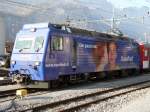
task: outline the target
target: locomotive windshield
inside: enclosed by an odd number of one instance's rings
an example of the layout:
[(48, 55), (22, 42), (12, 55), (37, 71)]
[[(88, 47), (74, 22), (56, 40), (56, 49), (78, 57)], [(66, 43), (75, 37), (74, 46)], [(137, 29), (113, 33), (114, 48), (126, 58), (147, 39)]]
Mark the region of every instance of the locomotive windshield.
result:
[(33, 41), (33, 39), (29, 38), (17, 38), (15, 46), (15, 49), (19, 49), (19, 53), (20, 52), (25, 49), (31, 49)]
[(34, 48), (34, 49), (37, 53), (42, 47), (43, 49), (43, 46), (44, 40), (42, 36), (38, 37), (37, 37), (35, 41)]
[(39, 52), (43, 47), (44, 40), (42, 36), (37, 36), (36, 38), (32, 38), (26, 37), (27, 38), (23, 37), (25, 38), (21, 37), (18, 37), (16, 40), (15, 49), (19, 50), (19, 52)]

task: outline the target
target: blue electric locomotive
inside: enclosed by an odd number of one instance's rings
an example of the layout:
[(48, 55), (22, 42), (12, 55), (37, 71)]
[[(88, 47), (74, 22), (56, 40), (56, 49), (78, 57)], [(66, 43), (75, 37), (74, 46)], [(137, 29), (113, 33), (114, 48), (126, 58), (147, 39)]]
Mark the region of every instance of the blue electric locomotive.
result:
[(23, 26), (23, 29), (18, 32), (16, 38), (11, 58), (11, 74), (13, 81), (20, 83), (21, 82), (27, 82), (31, 81), (38, 82), (47, 82), (56, 80), (63, 81), (67, 81), (87, 78), (87, 76), (92, 77), (92, 76), (96, 77), (101, 73), (113, 71), (128, 70), (135, 70), (139, 69), (140, 61), (138, 45), (135, 41), (126, 37), (120, 37), (112, 35), (90, 31), (73, 28), (63, 25), (59, 25), (47, 23), (39, 23), (37, 24), (28, 24)]

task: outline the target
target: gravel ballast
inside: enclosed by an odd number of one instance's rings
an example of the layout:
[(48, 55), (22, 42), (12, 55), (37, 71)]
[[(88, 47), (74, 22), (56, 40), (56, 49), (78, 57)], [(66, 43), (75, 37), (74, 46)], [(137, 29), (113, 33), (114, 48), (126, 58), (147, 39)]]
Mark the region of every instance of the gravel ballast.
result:
[[(65, 90), (51, 92), (51, 91), (40, 95), (32, 96), (27, 96), (22, 99), (23, 100), (19, 99), (15, 100), (15, 108), (17, 108), (17, 110), (23, 110), (21, 109), (31, 108), (31, 107), (45, 104), (53, 102), (70, 98), (77, 96), (81, 96), (80, 95), (92, 93), (96, 91), (102, 91), (110, 89), (116, 87), (122, 86), (127, 84), (131, 84), (131, 83), (144, 81), (148, 79), (150, 79), (150, 75), (143, 75), (145, 76), (131, 77), (126, 78), (122, 79), (119, 79), (114, 81), (102, 82), (95, 83), (85, 86), (87, 85), (82, 86), (74, 87), (76, 88), (64, 89)], [(0, 105), (0, 109), (2, 109), (8, 105), (10, 104), (10, 100), (9, 102), (1, 103)], [(102, 111), (97, 111), (100, 112)], [(104, 105), (103, 103), (102, 105)]]
[(131, 101), (127, 104), (125, 105), (116, 112), (150, 112), (150, 89), (147, 90), (149, 91), (145, 92), (147, 93), (141, 96), (143, 97), (139, 97), (138, 99), (135, 99)]
[[(91, 105), (90, 107), (85, 109), (79, 110), (79, 112), (150, 112), (150, 102), (149, 104), (150, 97), (149, 92), (150, 94), (150, 89), (148, 88), (149, 89), (145, 89), (138, 91), (136, 91), (132, 93), (129, 93), (125, 95), (118, 97), (116, 97), (112, 99), (110, 99), (106, 101), (104, 101), (100, 103)], [(144, 108), (146, 109), (143, 109)]]

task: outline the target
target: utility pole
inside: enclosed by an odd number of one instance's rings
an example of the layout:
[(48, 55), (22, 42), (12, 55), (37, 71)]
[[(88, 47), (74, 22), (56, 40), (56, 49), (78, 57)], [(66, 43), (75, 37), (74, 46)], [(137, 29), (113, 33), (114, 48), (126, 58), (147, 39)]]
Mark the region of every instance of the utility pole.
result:
[(122, 36), (123, 34), (119, 29), (117, 25), (117, 22), (122, 21), (115, 18), (115, 8), (113, 8), (113, 12), (111, 22), (111, 26), (110, 24), (111, 27), (109, 32), (108, 30), (108, 33), (113, 34), (114, 34), (117, 35), (115, 34)]
[(115, 9), (113, 7), (113, 12), (111, 24), (111, 28), (112, 30), (115, 29)]
[(66, 21), (66, 23), (64, 23), (68, 26), (70, 26), (71, 20), (69, 16), (67, 16)]
[[(124, 34), (119, 30), (118, 25), (119, 23), (120, 25), (120, 22), (128, 20), (140, 20), (142, 23), (143, 25), (144, 23), (145, 18), (150, 17), (150, 13), (149, 15), (150, 12), (148, 11), (146, 16), (134, 17), (129, 17), (125, 14), (123, 17), (117, 18), (115, 16), (115, 8), (113, 8), (112, 17), (110, 19), (106, 19), (102, 18), (104, 19), (90, 20), (84, 20), (86, 19), (82, 20), (81, 19), (79, 20), (74, 20), (69, 18), (69, 16), (67, 17), (66, 22), (67, 23), (70, 25), (75, 25), (79, 24), (92, 23), (101, 22), (106, 24), (110, 26), (110, 31), (109, 29), (107, 33), (116, 34), (121, 36)], [(81, 26), (80, 24), (79, 26)]]

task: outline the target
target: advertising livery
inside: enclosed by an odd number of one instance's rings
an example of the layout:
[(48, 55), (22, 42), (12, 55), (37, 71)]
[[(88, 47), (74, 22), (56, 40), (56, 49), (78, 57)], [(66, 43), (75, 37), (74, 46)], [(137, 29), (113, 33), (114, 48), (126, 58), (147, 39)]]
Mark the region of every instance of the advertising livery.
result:
[(58, 25), (46, 23), (41, 23), (37, 24), (30, 24), (24, 25), (23, 29), (18, 32), (12, 54), (11, 61), (11, 74), (13, 81), (21, 82), (25, 82), (29, 80), (32, 81), (41, 81), (41, 82), (57, 80), (61, 78), (63, 80), (70, 80), (73, 75), (80, 78), (84, 78), (85, 74), (97, 73), (101, 72), (110, 71), (114, 71), (130, 69), (139, 69), (140, 61), (138, 44), (133, 40), (126, 37), (122, 37), (101, 33), (95, 32), (79, 29), (69, 27), (62, 25)]

